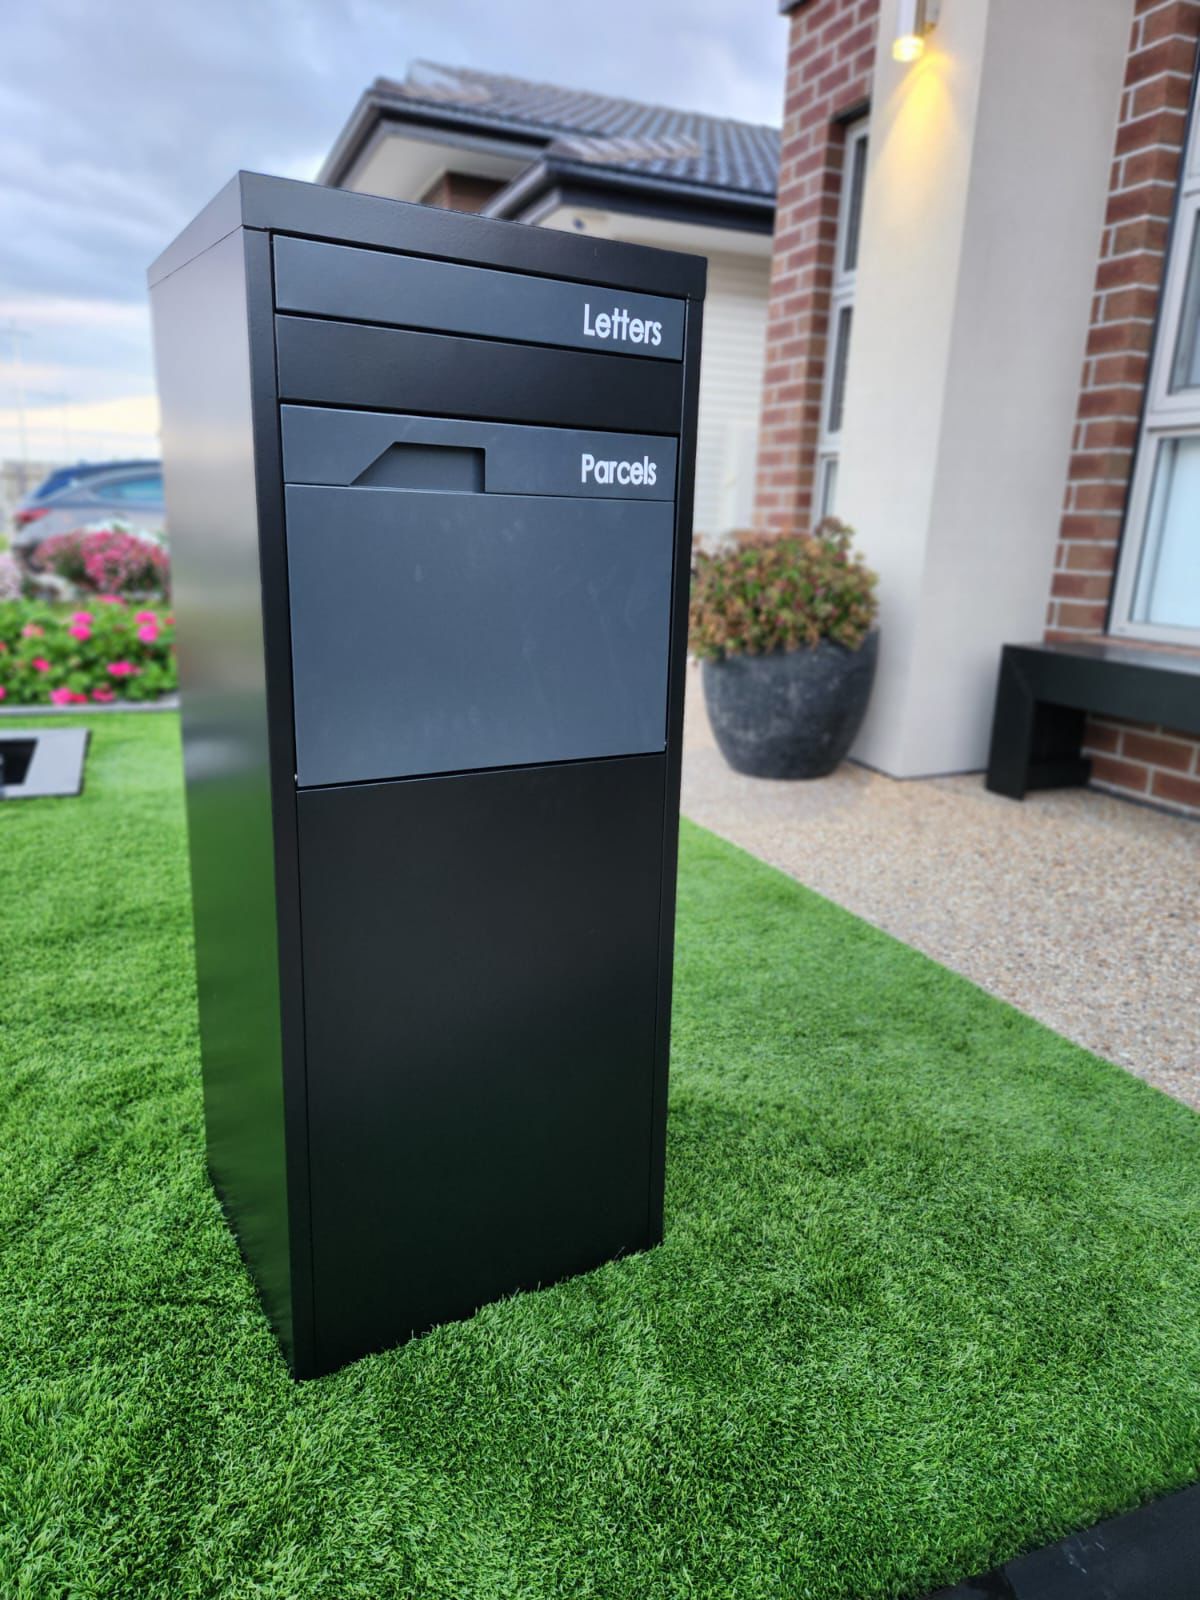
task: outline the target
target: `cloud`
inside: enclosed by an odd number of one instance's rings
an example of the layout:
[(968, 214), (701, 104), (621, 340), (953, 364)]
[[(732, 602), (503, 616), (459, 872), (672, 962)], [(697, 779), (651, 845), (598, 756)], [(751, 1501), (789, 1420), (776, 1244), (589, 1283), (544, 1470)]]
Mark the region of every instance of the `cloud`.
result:
[(110, 398), (91, 404), (37, 404), (27, 407), (22, 415), (14, 408), (0, 407), (0, 449), (8, 460), (18, 459), (23, 452), (31, 462), (45, 462), (60, 458), (115, 457), (152, 457), (159, 454), (159, 417), (157, 399), (151, 394)]
[(110, 330), (115, 329), (140, 329), (145, 319), (145, 309), (142, 305), (96, 299), (25, 295), (0, 296), (0, 323), (15, 322), (27, 328), (40, 325)]
[(779, 120), (786, 28), (769, 0), (607, 0), (603, 8), (584, 8), (554, 0), (437, 0), (205, 0), (203, 5), (164, 5), (158, 0), (41, 0), (6, 9), (0, 100), (0, 406), (13, 403), (13, 370), (2, 333), (11, 319), (24, 328), (23, 365), (55, 370), (55, 384), (80, 401), (100, 398), (97, 385), (130, 382), (149, 395), (152, 383), (144, 269), (172, 237), (239, 167), (311, 178), (367, 84), (378, 76), (403, 76), (411, 59), (421, 57), (763, 122)]

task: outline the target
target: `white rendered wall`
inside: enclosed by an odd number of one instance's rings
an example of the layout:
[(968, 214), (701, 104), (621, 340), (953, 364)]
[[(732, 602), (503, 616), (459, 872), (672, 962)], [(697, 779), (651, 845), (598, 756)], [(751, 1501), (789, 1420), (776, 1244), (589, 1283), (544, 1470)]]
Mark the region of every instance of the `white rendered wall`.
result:
[(985, 763), (1000, 646), (1042, 634), (1064, 491), (1134, 0), (944, 0), (922, 61), (907, 68), (891, 60), (896, 0), (883, 0), (871, 112), (871, 140), (839, 480), (839, 513), (858, 530), (860, 545), (880, 576), (882, 640), (878, 679), (855, 757), (898, 777), (976, 769)]
[(762, 392), (770, 260), (764, 257), (710, 254), (701, 361), (693, 528), (697, 540), (710, 543), (722, 535), (751, 525), (759, 416)]

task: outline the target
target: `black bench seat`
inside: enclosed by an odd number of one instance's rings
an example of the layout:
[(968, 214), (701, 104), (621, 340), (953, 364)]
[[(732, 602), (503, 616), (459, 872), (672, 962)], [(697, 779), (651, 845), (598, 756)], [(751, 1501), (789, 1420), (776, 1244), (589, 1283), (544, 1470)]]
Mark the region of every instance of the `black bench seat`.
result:
[(1003, 646), (986, 780), (988, 790), (1019, 800), (1030, 790), (1081, 785), (1089, 780), (1091, 763), (1080, 754), (1086, 716), (1090, 713), (1160, 726), (1173, 731), (1200, 735), (1200, 654), (1153, 649), (1107, 639)]

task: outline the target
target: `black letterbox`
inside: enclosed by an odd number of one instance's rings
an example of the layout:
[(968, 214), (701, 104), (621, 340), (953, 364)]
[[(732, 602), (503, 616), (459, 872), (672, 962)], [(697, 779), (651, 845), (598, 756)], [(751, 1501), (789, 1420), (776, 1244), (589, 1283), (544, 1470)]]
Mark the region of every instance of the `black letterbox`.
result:
[(661, 1238), (678, 785), (703, 261), (242, 173), (150, 269), (180, 656), (209, 1168), (294, 1372), (317, 1375), (521, 1288), (537, 1288)]

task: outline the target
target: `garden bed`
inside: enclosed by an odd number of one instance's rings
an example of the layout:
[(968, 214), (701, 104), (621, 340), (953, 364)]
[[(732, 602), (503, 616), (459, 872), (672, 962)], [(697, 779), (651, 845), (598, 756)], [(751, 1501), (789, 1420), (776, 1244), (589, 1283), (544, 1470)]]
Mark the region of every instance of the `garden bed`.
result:
[(0, 707), (26, 706), (79, 707), (111, 705), (122, 699), (140, 703), (155, 700), (177, 689), (177, 677), (174, 648), (174, 617), (165, 603), (103, 595), (61, 606), (24, 599), (0, 600)]
[(0, 551), (0, 708), (42, 706), (58, 708), (152, 702), (171, 694), (177, 687), (173, 616), (169, 608), (170, 562), (165, 546), (115, 522), (50, 537), (18, 563), (10, 553)]
[(0, 1247), (7, 1350), (0, 1380), (0, 1592), (167, 1599), (183, 1594), (345, 1600), (663, 1600), (667, 1598), (880, 1600), (919, 1595), (1200, 1477), (1200, 1118), (767, 868), (690, 826), (683, 838), (665, 1245), (553, 1289), (516, 1298), (326, 1379), (298, 1387), (288, 1377), (205, 1178), (178, 743), (173, 718), (96, 717), (84, 796), (1, 809), (7, 973), (0, 1107)]

